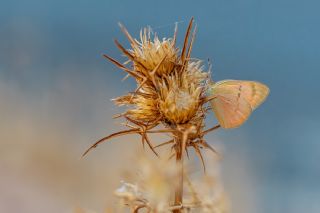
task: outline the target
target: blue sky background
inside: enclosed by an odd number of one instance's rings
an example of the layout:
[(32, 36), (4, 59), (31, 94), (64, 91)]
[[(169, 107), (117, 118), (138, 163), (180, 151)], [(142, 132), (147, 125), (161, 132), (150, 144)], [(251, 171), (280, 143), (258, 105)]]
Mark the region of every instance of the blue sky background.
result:
[[(15, 129), (23, 116), (28, 120), (38, 119), (38, 125), (50, 125), (49, 132), (52, 127), (78, 136), (87, 135), (80, 143), (70, 142), (80, 150), (77, 154), (91, 143), (92, 139), (113, 131), (106, 128), (113, 113), (119, 111), (108, 100), (134, 88), (134, 81), (120, 82), (124, 74), (100, 56), (103, 52), (123, 61), (112, 40), (117, 38), (128, 47), (128, 44), (116, 23), (122, 22), (134, 36), (138, 36), (141, 28), (149, 25), (162, 37), (172, 36), (175, 22), (179, 22), (179, 37), (181, 41), (190, 17), (194, 16), (198, 29), (192, 56), (205, 60), (210, 59), (213, 63), (213, 80), (232, 79), (241, 79), (261, 81), (268, 85), (271, 91), (269, 98), (253, 115), (245, 125), (235, 130), (219, 130), (213, 138), (217, 137), (223, 142), (225, 158), (222, 162), (227, 191), (238, 191), (232, 188), (237, 180), (237, 172), (244, 172), (241, 165), (235, 167), (238, 155), (244, 160), (252, 178), (246, 185), (253, 194), (255, 208), (252, 212), (267, 213), (272, 212), (315, 213), (320, 211), (319, 199), (320, 195), (320, 116), (319, 112), (320, 104), (320, 28), (319, 2), (314, 0), (301, 1), (295, 0), (272, 0), (266, 1), (252, 0), (173, 1), (60, 1), (15, 0), (1, 2), (0, 11), (0, 92), (0, 118), (2, 132), (7, 131), (8, 123), (13, 124), (9, 131), (19, 134)], [(240, 192), (231, 194), (231, 200), (237, 207), (242, 206), (234, 200), (242, 193), (246, 194), (246, 190), (242, 188)], [(0, 144), (15, 144), (14, 139), (9, 136), (1, 139)], [(5, 152), (18, 155), (19, 145), (13, 149), (9, 149)], [(50, 116), (56, 117), (56, 124), (50, 122)], [(108, 165), (107, 158), (103, 164)]]

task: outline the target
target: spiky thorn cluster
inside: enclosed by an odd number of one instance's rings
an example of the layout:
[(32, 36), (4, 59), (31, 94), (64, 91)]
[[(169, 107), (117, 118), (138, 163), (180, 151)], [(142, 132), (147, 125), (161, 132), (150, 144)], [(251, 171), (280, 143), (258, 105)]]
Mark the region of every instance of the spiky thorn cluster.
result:
[[(187, 208), (183, 200), (183, 194), (184, 170), (183, 165), (184, 151), (189, 157), (188, 149), (192, 147), (201, 160), (205, 171), (205, 166), (202, 154), (202, 149), (205, 148), (215, 152), (215, 150), (205, 141), (204, 136), (208, 133), (220, 127), (220, 124), (205, 130), (205, 117), (208, 110), (207, 102), (213, 99), (207, 93), (210, 81), (209, 73), (205, 72), (201, 60), (191, 58), (191, 52), (195, 37), (196, 27), (192, 33), (193, 17), (188, 26), (184, 40), (182, 49), (176, 48), (177, 28), (177, 24), (172, 38), (159, 40), (157, 36), (151, 36), (151, 32), (150, 28), (146, 28), (140, 32), (140, 41), (133, 39), (126, 29), (123, 25), (119, 25), (131, 44), (131, 49), (126, 49), (115, 39), (115, 44), (128, 59), (125, 63), (121, 63), (107, 55), (103, 56), (127, 73), (127, 77), (131, 76), (137, 81), (137, 87), (134, 91), (113, 100), (119, 106), (128, 106), (127, 111), (114, 117), (122, 117), (127, 121), (122, 124), (129, 129), (114, 133), (101, 139), (91, 146), (83, 155), (84, 156), (91, 150), (106, 141), (115, 137), (131, 134), (137, 134), (141, 136), (142, 145), (147, 144), (157, 157), (156, 148), (170, 144), (173, 151), (172, 157), (176, 157), (178, 175), (175, 188), (175, 198), (172, 211), (178, 213)], [(164, 133), (171, 136), (171, 139), (156, 146), (152, 144), (148, 136), (154, 133)]]
[[(221, 126), (218, 125), (206, 130), (204, 122), (206, 113), (209, 108), (206, 103), (211, 99), (207, 96), (207, 88), (210, 81), (209, 76), (209, 72), (205, 72), (201, 60), (191, 58), (191, 52), (195, 38), (196, 26), (192, 33), (193, 17), (189, 24), (185, 35), (182, 49), (176, 48), (177, 32), (177, 24), (172, 38), (164, 39), (160, 40), (156, 35), (152, 37), (150, 28), (143, 29), (140, 33), (140, 41), (134, 39), (122, 25), (119, 25), (131, 44), (131, 49), (126, 49), (115, 39), (115, 44), (129, 60), (123, 64), (107, 55), (105, 57), (136, 80), (138, 86), (134, 91), (114, 99), (115, 104), (120, 106), (124, 105), (129, 107), (129, 109), (116, 117), (123, 117), (127, 121), (123, 124), (129, 129), (123, 131), (119, 131), (101, 139), (91, 146), (83, 155), (83, 156), (103, 142), (115, 137), (131, 134), (140, 134), (143, 147), (146, 143), (157, 156), (156, 148), (170, 143), (175, 151), (174, 155), (178, 154), (183, 155), (184, 150), (188, 155), (188, 148), (193, 148), (201, 160), (204, 166), (203, 158), (201, 153), (202, 147), (215, 151), (205, 140), (203, 136)], [(148, 135), (154, 133), (163, 133), (170, 134), (172, 139), (157, 146), (153, 146)], [(155, 128), (162, 125), (162, 128)]]

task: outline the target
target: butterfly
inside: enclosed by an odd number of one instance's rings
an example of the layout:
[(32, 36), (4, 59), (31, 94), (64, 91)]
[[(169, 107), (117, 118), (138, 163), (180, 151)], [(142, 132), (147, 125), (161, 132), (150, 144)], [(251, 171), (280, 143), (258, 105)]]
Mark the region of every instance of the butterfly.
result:
[(249, 117), (253, 110), (255, 110), (258, 106), (264, 102), (269, 93), (269, 88), (265, 85), (259, 82), (252, 81), (232, 80), (224, 80), (214, 83), (212, 83), (209, 89), (209, 93), (212, 98), (210, 102), (215, 115), (221, 127), (228, 129), (231, 128), (235, 128), (241, 126)]

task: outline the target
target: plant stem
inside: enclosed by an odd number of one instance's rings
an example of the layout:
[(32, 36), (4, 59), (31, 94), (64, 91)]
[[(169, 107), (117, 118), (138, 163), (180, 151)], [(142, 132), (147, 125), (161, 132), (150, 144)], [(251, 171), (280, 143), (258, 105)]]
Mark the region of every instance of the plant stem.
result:
[[(182, 204), (183, 196), (183, 161), (182, 140), (178, 140), (177, 142), (178, 147), (176, 150), (176, 161), (178, 172), (179, 172), (177, 178), (177, 183), (175, 191), (175, 201), (174, 205), (178, 206)], [(172, 211), (174, 212), (172, 213), (180, 213), (182, 212), (181, 209), (177, 209)]]

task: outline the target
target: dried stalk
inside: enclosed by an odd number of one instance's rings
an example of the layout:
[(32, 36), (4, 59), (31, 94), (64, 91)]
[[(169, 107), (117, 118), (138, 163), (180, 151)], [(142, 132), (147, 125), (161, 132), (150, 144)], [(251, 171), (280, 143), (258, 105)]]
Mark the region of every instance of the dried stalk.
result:
[[(175, 192), (175, 200), (174, 205), (177, 206), (182, 205), (183, 203), (183, 182), (184, 180), (183, 175), (184, 177), (183, 155), (182, 138), (178, 138), (176, 142), (177, 143), (176, 154), (176, 162), (178, 171), (178, 175), (177, 180)], [(173, 210), (173, 213), (180, 213), (181, 211), (181, 209), (177, 209)]]

